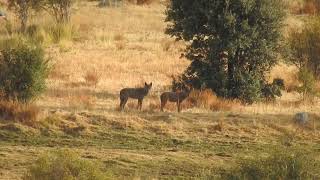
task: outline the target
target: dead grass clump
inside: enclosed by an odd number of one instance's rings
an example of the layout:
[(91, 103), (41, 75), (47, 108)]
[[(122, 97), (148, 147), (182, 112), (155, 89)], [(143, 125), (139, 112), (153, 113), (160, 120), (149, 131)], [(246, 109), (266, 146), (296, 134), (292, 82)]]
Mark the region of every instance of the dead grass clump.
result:
[(38, 107), (34, 105), (28, 104), (23, 104), (18, 102), (8, 101), (0, 101), (0, 118), (4, 120), (17, 121), (27, 125), (34, 126), (40, 111)]
[(124, 50), (126, 47), (126, 42), (124, 41), (119, 41), (115, 43), (116, 49), (120, 50)]
[(213, 126), (213, 130), (222, 132), (225, 128), (225, 125), (223, 121), (221, 120), (218, 122), (219, 123)]
[(144, 128), (144, 122), (140, 121), (142, 120), (138, 121), (140, 120), (135, 118), (129, 118), (131, 119), (127, 119), (123, 120), (124, 119), (118, 120), (114, 120), (110, 122), (110, 124), (112, 127), (112, 128), (120, 130), (132, 129), (135, 130), (140, 130)]
[(171, 41), (166, 39), (163, 39), (161, 43), (161, 44), (163, 51), (168, 52), (173, 45), (174, 42)]
[(303, 4), (301, 1), (295, 1), (291, 2), (292, 1), (288, 2), (289, 9), (292, 14), (302, 14)]
[(149, 110), (153, 112), (161, 110), (160, 109), (160, 104), (158, 103), (149, 103)]
[(191, 92), (188, 99), (187, 100), (187, 104), (188, 104), (192, 107), (197, 107), (202, 108), (209, 109), (211, 104), (215, 101), (217, 100), (217, 98), (212, 91), (212, 90), (207, 89), (202, 91), (200, 90), (195, 90)]
[(148, 5), (155, 2), (155, 0), (127, 0), (129, 3), (133, 4), (142, 5), (146, 5), (144, 4)]
[(314, 15), (319, 13), (320, 9), (320, 4), (319, 0), (304, 0), (303, 2), (301, 1), (296, 1), (290, 2), (288, 3), (289, 7), (290, 10), (292, 14), (300, 15), (301, 14), (305, 14)]
[(137, 103), (133, 102), (129, 102), (125, 105), (130, 109), (137, 109)]
[(159, 135), (167, 136), (170, 135), (169, 131), (170, 128), (165, 126), (161, 124), (152, 124), (146, 128), (148, 131), (153, 133)]
[(73, 126), (69, 127), (71, 126), (63, 126), (63, 131), (67, 134), (75, 136), (79, 136), (80, 134), (86, 130), (86, 127), (82, 125), (78, 125), (80, 126), (71, 127)]
[(125, 36), (121, 34), (117, 34), (114, 36), (114, 40), (117, 41), (124, 41), (125, 40)]
[(65, 80), (69, 80), (70, 76), (70, 75), (64, 72), (61, 72), (62, 66), (63, 65), (54, 65), (54, 66), (51, 71), (50, 70), (49, 77), (50, 79)]
[(319, 13), (319, 11), (320, 9), (318, 0), (306, 0), (303, 8), (303, 12), (306, 14), (315, 15), (315, 14)]
[(214, 103), (210, 105), (210, 109), (214, 111), (218, 111), (227, 110), (229, 111), (237, 107), (240, 107), (241, 105), (241, 103), (239, 101), (235, 100), (220, 99), (216, 99), (218, 100)]
[(100, 80), (101, 76), (97, 71), (98, 70), (89, 70), (91, 71), (87, 71), (84, 77), (86, 84), (86, 85), (90, 86), (94, 86), (96, 87)]
[(215, 111), (227, 110), (231, 110), (235, 107), (239, 107), (241, 103), (235, 100), (229, 100), (218, 98), (210, 89), (206, 89), (201, 91), (199, 90), (195, 90), (191, 92), (189, 98), (187, 99), (187, 103), (190, 106), (208, 109)]
[(69, 97), (69, 107), (76, 109), (77, 109), (81, 108), (90, 110), (94, 109), (96, 103), (96, 99), (94, 97), (87, 95), (79, 95), (77, 96), (73, 96)]

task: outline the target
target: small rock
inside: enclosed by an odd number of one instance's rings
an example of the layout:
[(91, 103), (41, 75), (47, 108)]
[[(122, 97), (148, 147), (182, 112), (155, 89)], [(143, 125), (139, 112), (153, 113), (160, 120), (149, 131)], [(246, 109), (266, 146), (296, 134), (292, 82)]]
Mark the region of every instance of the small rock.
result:
[(296, 113), (293, 120), (295, 121), (293, 122), (299, 125), (303, 125), (307, 124), (309, 120), (308, 113), (304, 112), (298, 112), (300, 113)]

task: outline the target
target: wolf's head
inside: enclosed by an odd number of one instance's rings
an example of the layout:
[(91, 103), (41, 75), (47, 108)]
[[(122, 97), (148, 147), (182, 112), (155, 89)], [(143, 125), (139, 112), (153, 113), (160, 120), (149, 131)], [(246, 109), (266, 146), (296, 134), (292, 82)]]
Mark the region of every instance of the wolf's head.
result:
[(149, 84), (146, 83), (146, 81), (144, 87), (148, 92), (150, 90), (152, 86), (152, 82)]

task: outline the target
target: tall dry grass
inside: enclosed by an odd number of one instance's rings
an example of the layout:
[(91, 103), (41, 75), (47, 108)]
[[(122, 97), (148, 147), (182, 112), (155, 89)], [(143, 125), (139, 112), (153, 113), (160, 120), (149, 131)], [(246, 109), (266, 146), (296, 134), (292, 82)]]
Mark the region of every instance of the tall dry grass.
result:
[(213, 91), (209, 89), (204, 89), (206, 90), (195, 90), (191, 92), (189, 98), (187, 99), (187, 103), (194, 107), (209, 109), (213, 111), (230, 111), (241, 106), (241, 104), (239, 101), (235, 100), (229, 100), (221, 98), (218, 98)]
[(20, 122), (27, 125), (34, 126), (36, 125), (37, 120), (40, 110), (37, 106), (30, 104), (25, 104), (13, 101), (0, 101), (0, 119), (8, 121), (19, 122)]

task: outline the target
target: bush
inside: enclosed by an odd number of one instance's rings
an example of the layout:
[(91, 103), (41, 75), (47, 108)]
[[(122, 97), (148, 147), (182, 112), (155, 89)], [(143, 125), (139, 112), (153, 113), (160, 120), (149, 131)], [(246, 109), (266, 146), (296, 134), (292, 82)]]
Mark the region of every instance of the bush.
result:
[(73, 36), (74, 37), (76, 30), (75, 32), (75, 27), (69, 24), (57, 24), (47, 27), (46, 31), (47, 31), (53, 43), (58, 43), (63, 40), (72, 40)]
[(238, 101), (234, 100), (228, 100), (220, 98), (219, 98), (215, 95), (211, 89), (207, 89), (200, 91), (201, 90), (197, 90), (191, 91), (191, 92), (188, 99), (187, 100), (186, 104), (190, 107), (195, 107), (208, 109), (214, 111), (227, 111), (231, 110), (236, 107), (240, 107), (240, 103)]
[(55, 19), (57, 23), (62, 24), (67, 23), (70, 21), (71, 15), (71, 10), (72, 6), (75, 2), (75, 0), (45, 0), (43, 4), (43, 6)]
[(0, 101), (0, 119), (5, 120), (15, 121), (20, 122), (27, 125), (34, 126), (38, 116), (39, 112), (40, 111), (38, 107), (33, 105), (27, 104), (23, 104), (18, 102), (8, 101)]
[(308, 97), (312, 98), (315, 94), (316, 96), (316, 81), (314, 77), (312, 72), (311, 72), (306, 68), (302, 68), (298, 73), (298, 79), (302, 86), (298, 87), (298, 92), (302, 94), (304, 99), (308, 98)]
[(6, 100), (16, 100), (24, 102), (28, 102), (36, 97), (45, 90), (46, 87), (45, 80), (47, 77), (49, 69), (48, 60), (44, 57), (44, 53), (43, 49), (39, 46), (34, 46), (29, 44), (22, 39), (10, 39), (6, 41), (5, 46), (1, 47), (0, 52), (1, 55), (0, 60), (0, 90), (3, 94)]
[(24, 1), (18, 0), (8, 0), (7, 3), (9, 9), (15, 11), (16, 14), (20, 22), (21, 26), (21, 31), (24, 32), (25, 32), (27, 25), (29, 17), (31, 14), (31, 10), (37, 10), (35, 11), (42, 9), (40, 8), (42, 1), (40, 0), (22, 0)]
[(43, 45), (44, 44), (50, 42), (50, 38), (48, 34), (47, 34), (43, 28), (37, 25), (29, 25), (27, 29), (25, 34), (26, 34), (29, 41), (35, 44)]
[(301, 32), (299, 31), (292, 31), (288, 39), (288, 43), (291, 51), (291, 55), (289, 59), (291, 63), (298, 67), (299, 69), (306, 68), (313, 73), (313, 74), (316, 78), (320, 78), (320, 44), (318, 43), (320, 40), (320, 21), (319, 17), (310, 20), (310, 22), (307, 22), (305, 27)]
[(106, 175), (102, 173), (100, 164), (96, 162), (92, 162), (81, 158), (73, 152), (65, 150), (61, 150), (56, 152), (43, 155), (29, 168), (23, 179), (30, 180), (65, 180), (70, 179), (93, 180), (103, 180), (108, 179)]
[(264, 179), (281, 179), (285, 180), (304, 179), (317, 179), (320, 177), (315, 173), (318, 173), (319, 164), (317, 164), (313, 158), (309, 158), (304, 152), (292, 152), (284, 150), (280, 150), (272, 153), (269, 157), (265, 158), (256, 158), (253, 160), (243, 160), (239, 162), (239, 167), (234, 169), (229, 172), (222, 173), (222, 179), (229, 179), (236, 180), (245, 179), (249, 180)]
[(319, 13), (320, 9), (320, 1), (318, 0), (305, 0), (304, 5), (302, 12), (306, 14), (309, 14), (314, 15)]

